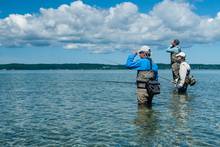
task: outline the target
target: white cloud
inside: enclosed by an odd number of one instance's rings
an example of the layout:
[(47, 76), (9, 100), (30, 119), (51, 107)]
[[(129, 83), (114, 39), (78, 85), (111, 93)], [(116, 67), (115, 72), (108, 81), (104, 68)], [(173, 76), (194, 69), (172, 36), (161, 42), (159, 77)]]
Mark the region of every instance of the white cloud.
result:
[(99, 9), (85, 4), (81, 1), (77, 1), (73, 2), (69, 5), (62, 5), (56, 9), (45, 9), (41, 8), (39, 14), (25, 14), (27, 15), (12, 14), (5, 18), (0, 20), (0, 41), (1, 47), (14, 47), (37, 46), (59, 46), (68, 49), (85, 49), (95, 53), (103, 53), (112, 52), (116, 50), (125, 50), (138, 47), (141, 45), (146, 44), (156, 47), (160, 47), (166, 45), (172, 38), (178, 38), (183, 41), (186, 45), (191, 45), (201, 43), (207, 43), (219, 40), (220, 38), (220, 11), (214, 18), (200, 16), (193, 12), (191, 5), (184, 1), (175, 2), (170, 0), (164, 0), (163, 2), (159, 3), (148, 13), (140, 13), (137, 6), (135, 4), (128, 2), (122, 3), (108, 9)]
[(78, 48), (76, 44), (70, 43), (68, 44), (67, 44), (62, 48), (69, 49), (74, 49)]

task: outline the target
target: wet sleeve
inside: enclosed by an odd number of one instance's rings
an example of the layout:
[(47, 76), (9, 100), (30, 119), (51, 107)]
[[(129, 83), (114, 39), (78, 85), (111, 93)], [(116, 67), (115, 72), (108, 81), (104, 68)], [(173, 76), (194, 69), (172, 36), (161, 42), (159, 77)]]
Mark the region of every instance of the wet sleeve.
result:
[(173, 48), (169, 47), (165, 50), (167, 51), (165, 52), (172, 53), (174, 52)]
[(166, 49), (166, 52), (171, 53), (179, 53), (181, 51), (180, 48), (176, 47), (171, 47), (173, 48), (170, 47)]
[(140, 65), (140, 60), (134, 61), (135, 58), (137, 54), (132, 54), (128, 56), (126, 64), (126, 67), (131, 69), (140, 67), (141, 63)]

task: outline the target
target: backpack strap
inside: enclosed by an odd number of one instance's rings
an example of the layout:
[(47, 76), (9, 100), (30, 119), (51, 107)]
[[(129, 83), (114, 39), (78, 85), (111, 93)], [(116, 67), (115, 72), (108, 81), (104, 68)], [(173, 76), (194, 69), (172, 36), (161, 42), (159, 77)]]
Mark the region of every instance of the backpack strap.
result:
[(156, 76), (154, 71), (153, 70), (153, 62), (151, 58), (146, 58), (149, 60), (150, 64), (150, 71), (153, 71), (154, 73), (154, 79), (156, 79)]

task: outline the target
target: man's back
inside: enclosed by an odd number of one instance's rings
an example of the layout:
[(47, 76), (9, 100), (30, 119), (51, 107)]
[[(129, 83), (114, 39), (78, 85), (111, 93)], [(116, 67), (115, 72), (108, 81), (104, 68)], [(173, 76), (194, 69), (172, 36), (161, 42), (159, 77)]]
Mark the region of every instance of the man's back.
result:
[(184, 63), (183, 61), (180, 65), (179, 76), (179, 84), (184, 85), (185, 83), (186, 78), (188, 77), (190, 73), (190, 69), (191, 69), (189, 64), (188, 63), (184, 61)]
[(180, 46), (176, 46), (174, 47), (170, 47), (166, 49), (166, 53), (167, 52), (171, 54), (170, 59), (171, 57), (171, 64), (175, 63), (177, 61), (176, 56), (177, 54), (181, 52), (181, 47)]

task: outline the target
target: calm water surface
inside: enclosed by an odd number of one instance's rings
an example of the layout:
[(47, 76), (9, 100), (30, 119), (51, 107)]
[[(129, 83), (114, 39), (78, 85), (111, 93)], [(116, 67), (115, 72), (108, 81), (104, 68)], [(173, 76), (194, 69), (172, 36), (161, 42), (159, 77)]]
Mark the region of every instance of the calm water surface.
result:
[[(199, 82), (195, 87), (190, 87), (187, 95), (178, 95), (173, 92), (173, 88), (171, 84), (164, 80), (160, 79), (162, 89), (162, 93), (154, 98), (152, 109), (144, 108), (138, 108), (135, 93), (135, 84), (110, 82), (108, 81), (119, 81), (134, 82), (136, 74), (135, 71), (116, 71), (94, 71), (89, 70), (73, 71), (58, 70), (56, 71), (0, 71), (0, 146), (102, 146), (194, 146), (220, 146), (220, 70), (193, 71)], [(171, 77), (169, 70), (161, 70), (160, 75), (164, 77)]]

